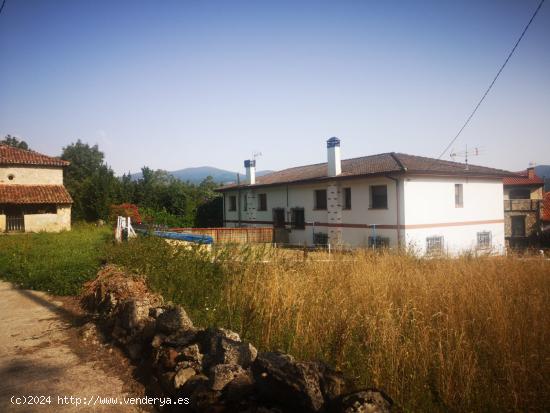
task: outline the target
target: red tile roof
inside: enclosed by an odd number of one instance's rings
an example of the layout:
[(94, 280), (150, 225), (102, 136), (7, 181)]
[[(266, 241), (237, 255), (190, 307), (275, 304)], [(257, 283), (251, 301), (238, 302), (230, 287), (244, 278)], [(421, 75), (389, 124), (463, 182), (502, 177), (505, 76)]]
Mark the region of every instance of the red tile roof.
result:
[(67, 166), (71, 163), (58, 158), (45, 155), (30, 150), (26, 150), (6, 145), (0, 145), (0, 165), (32, 165), (55, 166)]
[(73, 202), (72, 198), (64, 186), (60, 185), (0, 185), (0, 204), (44, 204), (48, 203), (59, 204), (68, 204)]
[[(393, 152), (342, 160), (342, 173), (337, 178), (374, 175), (379, 175), (395, 173), (407, 173), (441, 175), (478, 176), (500, 178), (514, 174), (512, 172), (469, 164), (466, 170), (466, 164)], [(318, 164), (296, 167), (274, 172), (257, 178), (255, 186), (283, 184), (307, 181), (320, 181), (328, 179), (327, 163)], [(238, 185), (233, 184), (218, 189), (222, 191), (237, 187)]]
[(550, 222), (550, 192), (546, 192), (544, 195), (543, 201), (542, 205), (541, 218), (543, 221)]
[(516, 172), (515, 176), (511, 176), (503, 178), (503, 184), (506, 185), (541, 185), (541, 187), (544, 183), (543, 179), (542, 179), (535, 174), (533, 178), (529, 178), (527, 171)]

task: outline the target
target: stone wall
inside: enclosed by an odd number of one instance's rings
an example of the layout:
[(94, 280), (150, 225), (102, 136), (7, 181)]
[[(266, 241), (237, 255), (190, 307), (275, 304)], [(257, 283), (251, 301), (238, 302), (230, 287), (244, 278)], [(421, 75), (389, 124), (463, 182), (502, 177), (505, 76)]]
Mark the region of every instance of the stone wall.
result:
[(544, 194), (543, 187), (542, 185), (541, 187), (532, 189), (530, 199), (539, 199), (539, 200), (543, 199)]
[(0, 169), (0, 184), (4, 184), (9, 185), (13, 184), (24, 185), (63, 185), (63, 167), (33, 166), (2, 166)]
[(71, 205), (57, 205), (57, 214), (25, 214), (24, 216), (25, 232), (38, 232), (42, 231), (53, 232), (57, 232), (65, 230), (70, 230), (71, 226)]
[(537, 234), (539, 230), (540, 223), (538, 217), (538, 211), (506, 211), (505, 214), (505, 236), (509, 238), (512, 234), (512, 216), (525, 216), (525, 228), (526, 236), (533, 236)]
[[(182, 307), (163, 303), (162, 297), (148, 291), (143, 278), (129, 275), (119, 268), (107, 265), (98, 274), (97, 278), (86, 285), (81, 301), (85, 308), (96, 315), (97, 324), (104, 335), (112, 339), (138, 364), (151, 374), (146, 379), (150, 396), (188, 398), (190, 404), (178, 406), (178, 411), (201, 412), (284, 413), (289, 412), (366, 412), (375, 413), (390, 412), (392, 400), (382, 392), (375, 389), (350, 390), (350, 386), (341, 373), (320, 362), (302, 362), (287, 354), (279, 352), (258, 352), (252, 344), (241, 339), (237, 333), (219, 328), (201, 328), (194, 326)], [(97, 325), (89, 323), (83, 327), (83, 336), (88, 338)]]

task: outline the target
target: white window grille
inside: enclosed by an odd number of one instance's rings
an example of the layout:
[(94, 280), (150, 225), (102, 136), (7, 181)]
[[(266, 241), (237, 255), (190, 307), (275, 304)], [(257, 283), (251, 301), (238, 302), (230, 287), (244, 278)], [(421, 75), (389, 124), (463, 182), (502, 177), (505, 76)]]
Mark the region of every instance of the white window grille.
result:
[(426, 242), (426, 253), (429, 255), (435, 255), (440, 254), (443, 252), (444, 244), (444, 240), (443, 236), (433, 236), (431, 237), (427, 237)]
[(477, 233), (477, 247), (480, 249), (486, 249), (491, 248), (492, 242), (492, 235), (490, 231), (483, 231)]

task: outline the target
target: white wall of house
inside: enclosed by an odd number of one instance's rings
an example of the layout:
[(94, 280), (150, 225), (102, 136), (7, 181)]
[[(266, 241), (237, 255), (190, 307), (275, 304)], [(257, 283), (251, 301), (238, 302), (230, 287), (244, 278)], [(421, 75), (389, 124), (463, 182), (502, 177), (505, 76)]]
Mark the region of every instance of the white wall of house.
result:
[[(459, 226), (437, 226), (428, 228), (408, 229), (405, 230), (405, 245), (413, 251), (422, 254), (427, 254), (427, 239), (431, 237), (443, 236), (443, 252), (455, 255), (469, 251), (485, 252), (490, 253), (504, 253), (504, 223), (496, 224), (465, 225)], [(491, 247), (480, 249), (477, 246), (477, 234), (483, 232), (490, 232), (491, 236)]]
[[(404, 190), (405, 206), (404, 210), (406, 227), (405, 238), (406, 245), (410, 246), (424, 253), (428, 237), (443, 236), (444, 240), (444, 247), (447, 252), (454, 254), (475, 248), (477, 241), (477, 233), (483, 231), (491, 231), (492, 248), (501, 253), (504, 247), (504, 225), (503, 192), (502, 181), (495, 179), (491, 180), (455, 178), (407, 177), (404, 182)], [(455, 204), (455, 184), (462, 184), (463, 192), (463, 206), (458, 208)]]
[[(478, 232), (491, 232), (491, 249), (501, 252), (504, 247), (503, 183), (498, 179), (471, 179), (410, 176), (399, 178), (399, 230), (403, 246), (413, 247), (422, 254), (426, 251), (426, 238), (443, 235), (445, 251), (454, 254), (477, 248)], [(344, 245), (359, 247), (367, 247), (369, 238), (375, 234), (388, 239), (390, 247), (398, 246), (396, 182), (386, 177), (341, 179), (319, 183), (269, 187), (260, 187), (241, 190), (241, 199), (248, 193), (247, 211), (241, 211), (242, 226), (271, 226), (273, 217), (273, 208), (284, 208), (287, 214), (286, 221), (290, 223), (290, 210), (295, 207), (305, 208), (306, 229), (292, 229), (289, 235), (290, 242), (294, 244), (313, 244), (313, 231), (328, 233), (330, 228), (326, 225), (329, 221), (328, 210), (314, 210), (315, 189), (325, 189), (332, 184), (337, 184), (341, 196), (339, 208), (343, 207), (343, 188), (351, 188), (352, 209), (341, 209), (341, 238)], [(387, 209), (371, 209), (371, 189), (372, 185), (387, 185)], [(238, 211), (229, 211), (229, 196), (237, 196), (237, 191), (227, 191), (225, 195), (225, 219), (229, 221), (225, 226), (237, 226)], [(462, 184), (463, 198), (463, 207), (455, 207), (455, 184)], [(259, 193), (267, 194), (267, 211), (257, 211)]]
[(24, 166), (0, 166), (0, 184), (9, 185), (9, 184), (26, 185), (63, 185), (63, 171), (62, 167), (52, 167), (38, 166), (34, 167)]
[[(357, 246), (368, 246), (368, 236), (376, 235), (389, 238), (391, 246), (397, 246), (397, 229), (379, 228), (374, 230), (365, 226), (370, 225), (395, 225), (397, 208), (395, 198), (395, 182), (387, 178), (378, 178), (339, 180), (311, 184), (299, 184), (286, 186), (262, 187), (241, 190), (241, 220), (242, 226), (271, 226), (273, 218), (273, 208), (285, 208), (286, 222), (290, 223), (290, 212), (292, 208), (304, 208), (306, 224), (306, 229), (292, 229), (289, 235), (290, 242), (294, 244), (313, 244), (313, 231), (318, 232), (328, 233), (329, 229), (326, 225), (329, 221), (328, 211), (331, 207), (331, 203), (327, 205), (327, 210), (315, 210), (315, 190), (326, 189), (332, 183), (338, 186), (340, 190), (340, 209), (343, 205), (343, 188), (351, 187), (352, 197), (352, 208), (348, 210), (342, 209), (342, 222), (358, 228), (342, 227), (342, 240), (344, 245)], [(370, 185), (387, 185), (388, 203), (388, 209), (370, 209)], [(228, 222), (226, 226), (238, 226), (239, 215), (237, 210), (233, 211), (229, 210), (230, 205), (229, 196), (238, 197), (238, 191), (227, 191), (225, 195), (225, 218)], [(267, 211), (258, 211), (258, 194), (267, 194)], [(244, 211), (244, 199), (247, 193), (247, 211)]]

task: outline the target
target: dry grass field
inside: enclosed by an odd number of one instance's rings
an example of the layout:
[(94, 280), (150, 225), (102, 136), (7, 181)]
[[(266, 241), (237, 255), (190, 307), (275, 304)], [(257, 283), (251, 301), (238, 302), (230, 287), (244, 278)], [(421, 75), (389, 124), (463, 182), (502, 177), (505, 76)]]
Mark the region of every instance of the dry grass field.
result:
[(25, 287), (51, 291), (57, 294), (76, 294), (84, 281), (93, 277), (102, 261), (118, 263), (147, 276), (150, 286), (164, 295), (166, 299), (182, 303), (198, 325), (215, 325), (235, 330), (263, 350), (280, 349), (303, 359), (320, 359), (343, 370), (356, 386), (375, 386), (385, 390), (396, 401), (397, 411), (414, 412), (549, 412), (550, 406), (550, 261), (537, 257), (474, 257), (423, 259), (404, 254), (361, 252), (329, 254), (256, 247), (224, 247), (211, 253), (203, 249), (177, 248), (158, 238), (148, 237), (117, 245), (111, 244), (107, 231), (85, 226), (68, 233), (0, 237), (0, 276)]
[(213, 324), (235, 330), (262, 349), (279, 349), (304, 359), (320, 359), (343, 370), (356, 386), (375, 386), (383, 389), (394, 398), (400, 412), (455, 412), (550, 411), (550, 261), (535, 257), (528, 259), (517, 257), (474, 257), (423, 259), (403, 254), (360, 252), (337, 254), (314, 253), (304, 257), (302, 252), (262, 248), (221, 249), (215, 259), (203, 252), (182, 251), (168, 252), (162, 244), (152, 239), (138, 241), (112, 249), (110, 260), (148, 275), (151, 285), (169, 298), (186, 306), (194, 319), (206, 324)]

